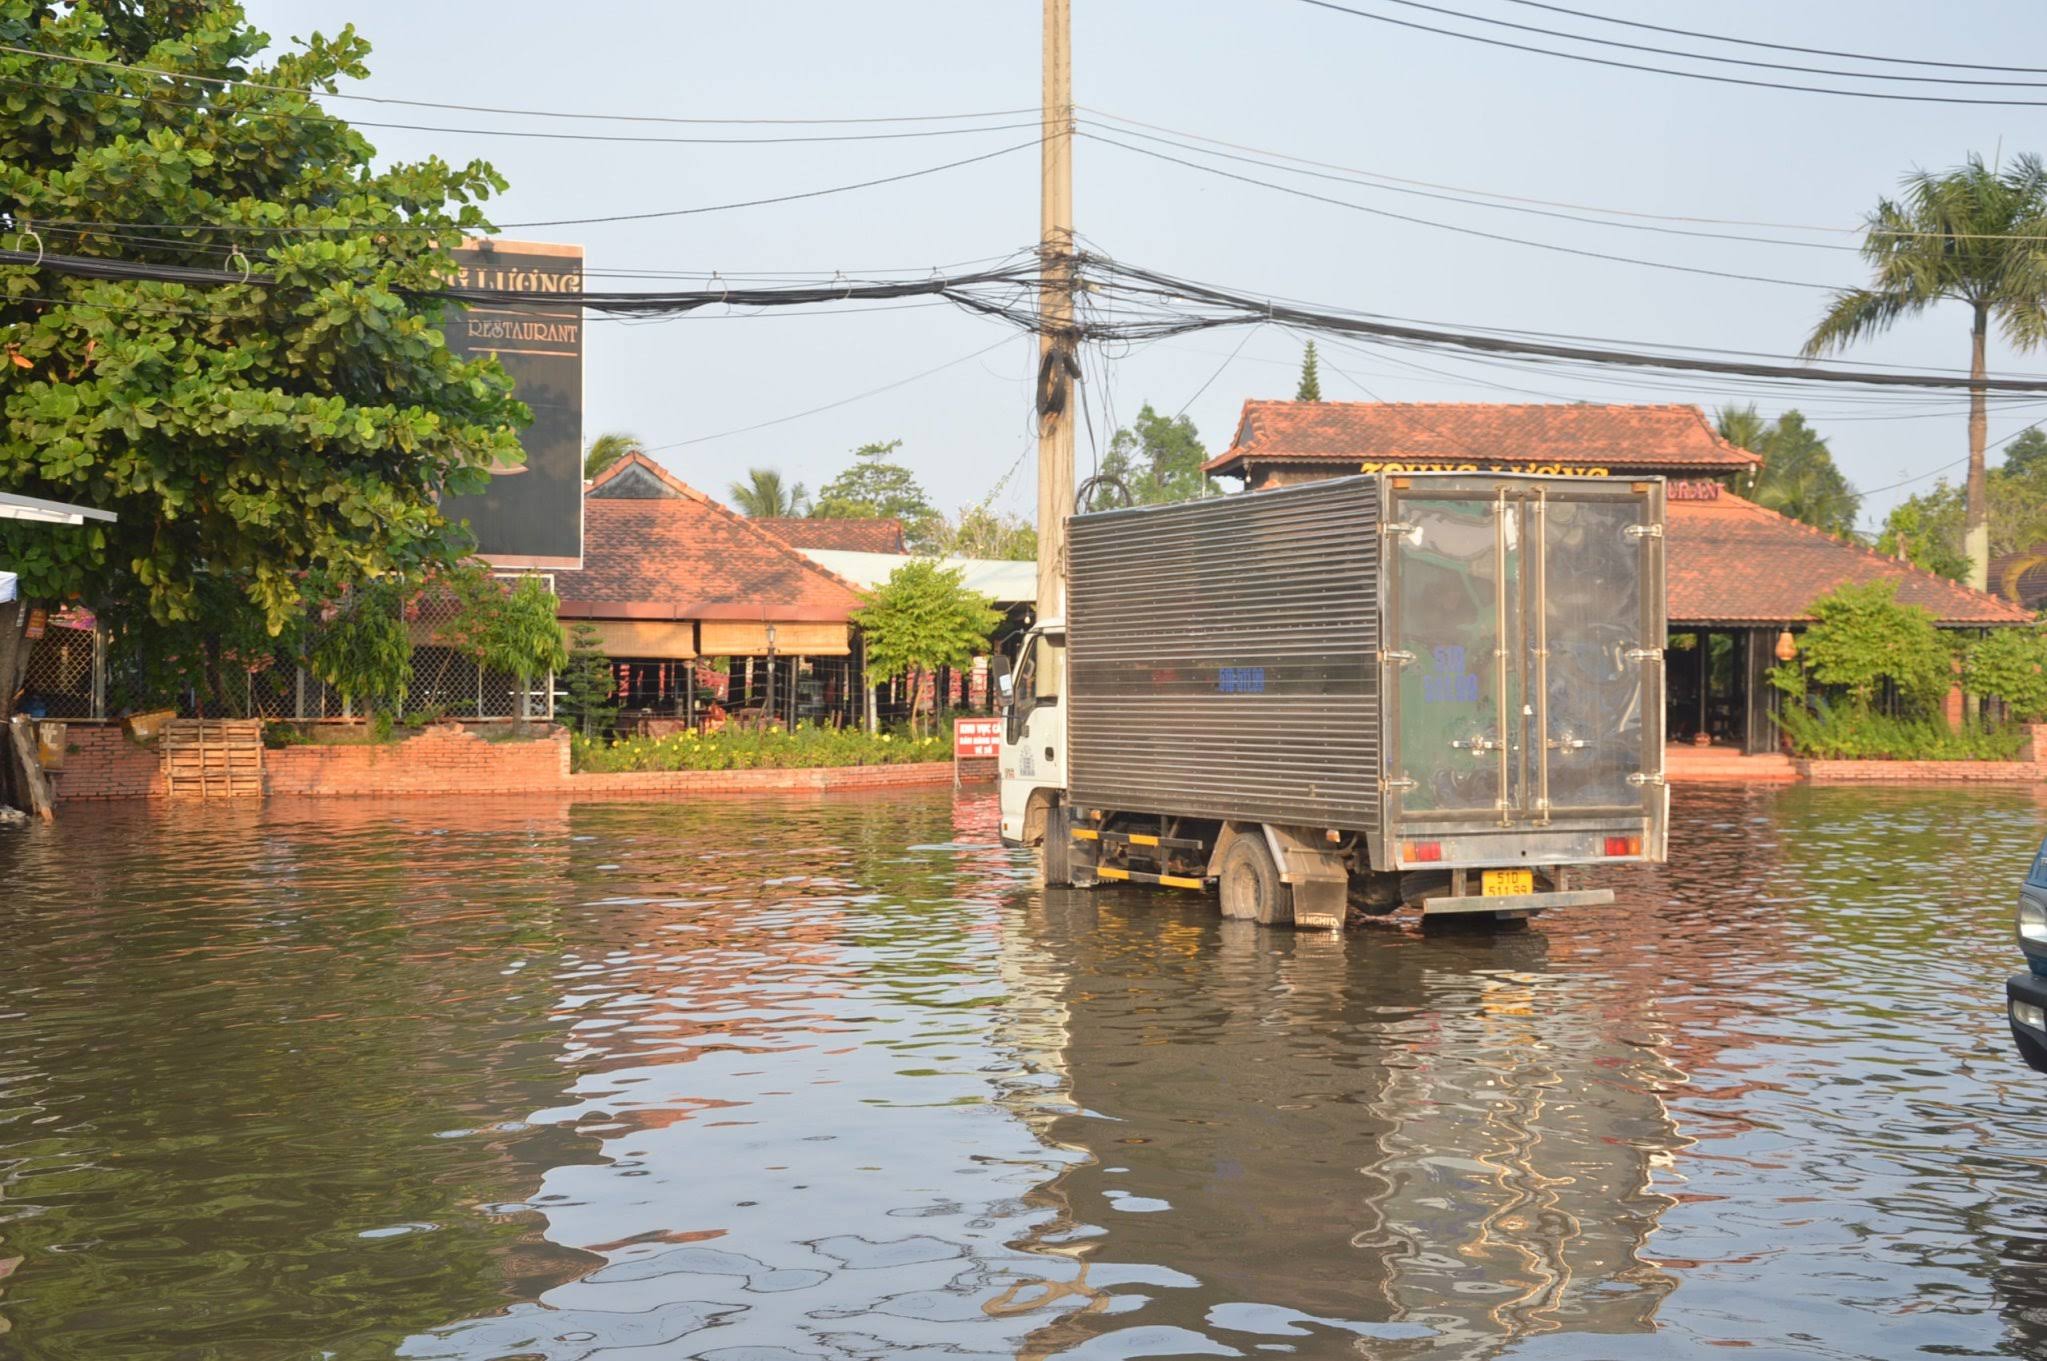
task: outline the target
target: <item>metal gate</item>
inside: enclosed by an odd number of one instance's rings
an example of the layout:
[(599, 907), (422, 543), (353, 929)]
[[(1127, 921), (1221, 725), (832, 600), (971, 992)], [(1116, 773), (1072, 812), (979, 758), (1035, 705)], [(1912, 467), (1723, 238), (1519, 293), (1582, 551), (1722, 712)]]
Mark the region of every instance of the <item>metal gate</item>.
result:
[(1662, 596), (1660, 482), (1586, 481), (1565, 487), (1534, 480), (1418, 480), (1393, 486), (1388, 517), (1387, 635), (1398, 681), (1388, 686), (1388, 726), (1396, 735), (1401, 768), (1389, 780), (1389, 817), (1504, 827), (1546, 826), (1559, 819), (1655, 815), (1660, 803)]

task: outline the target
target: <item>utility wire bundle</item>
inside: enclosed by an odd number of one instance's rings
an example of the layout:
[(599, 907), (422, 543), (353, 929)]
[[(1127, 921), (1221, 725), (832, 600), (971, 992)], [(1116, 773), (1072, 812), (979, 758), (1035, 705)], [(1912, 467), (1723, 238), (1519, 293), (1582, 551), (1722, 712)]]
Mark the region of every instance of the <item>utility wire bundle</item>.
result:
[[(1835, 384), (1877, 389), (1956, 390), (1979, 388), (1993, 394), (2047, 395), (2047, 378), (1974, 378), (1950, 371), (1891, 372), (1654, 347), (1597, 345), (1533, 333), (1443, 327), (1292, 300), (1264, 297), (1124, 263), (1097, 251), (1079, 251), (1068, 262), (1076, 281), (1079, 320), (1060, 337), (1071, 343), (1140, 343), (1203, 330), (1274, 323), (1302, 332), (1351, 337), (1413, 350), (1499, 357), (1520, 362), (1712, 374), (1782, 382)], [(575, 304), (596, 312), (622, 316), (682, 315), (712, 307), (757, 309), (932, 297), (1035, 333), (1044, 329), (1037, 306), (1045, 262), (1037, 252), (1018, 252), (991, 267), (921, 278), (874, 279), (735, 288), (715, 278), (699, 289), (562, 293), (470, 288), (411, 291), (414, 298), (470, 305)], [(207, 287), (274, 286), (275, 281), (248, 268), (180, 265), (15, 249), (0, 251), (0, 264), (71, 277), (139, 280)], [(63, 299), (43, 298), (36, 305), (64, 305)]]

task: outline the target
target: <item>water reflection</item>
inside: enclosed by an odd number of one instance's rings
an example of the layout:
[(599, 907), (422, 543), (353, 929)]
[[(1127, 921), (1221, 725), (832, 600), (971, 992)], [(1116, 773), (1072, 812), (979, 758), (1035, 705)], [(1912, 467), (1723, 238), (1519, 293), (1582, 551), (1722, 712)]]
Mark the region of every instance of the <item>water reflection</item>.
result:
[(1137, 892), (1040, 892), (1024, 859), (998, 849), (987, 795), (615, 807), (413, 803), (243, 810), (112, 810), (1, 840), (0, 1356), (730, 1357), (1299, 1355), (1704, 1355), (1731, 1345), (1812, 1356), (2047, 1353), (2047, 1243), (2041, 1088), (2005, 1050), (1997, 987), (2009, 964), (2009, 886), (2039, 835), (2043, 809), (2030, 792), (1796, 790), (1685, 795), (1671, 867), (1616, 875), (1619, 904), (1500, 935), (1378, 929), (1335, 941), (1222, 922), (1199, 900)]

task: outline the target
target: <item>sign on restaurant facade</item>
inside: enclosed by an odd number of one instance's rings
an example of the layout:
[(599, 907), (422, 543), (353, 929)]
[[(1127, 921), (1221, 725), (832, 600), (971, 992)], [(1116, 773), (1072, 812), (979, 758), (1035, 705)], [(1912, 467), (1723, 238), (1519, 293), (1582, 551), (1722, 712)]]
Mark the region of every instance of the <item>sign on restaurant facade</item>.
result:
[(497, 567), (576, 570), (582, 566), (583, 366), (583, 312), (573, 297), (582, 291), (582, 246), (470, 240), (456, 251), (459, 288), (512, 290), (562, 295), (563, 300), (462, 306), (449, 303), (443, 324), (449, 349), (467, 358), (496, 355), (515, 382), (514, 396), (532, 410), (533, 422), (519, 434), (525, 458), (523, 466), (496, 474), (482, 493), (443, 498), (442, 509), (452, 520), (468, 520), (481, 556)]

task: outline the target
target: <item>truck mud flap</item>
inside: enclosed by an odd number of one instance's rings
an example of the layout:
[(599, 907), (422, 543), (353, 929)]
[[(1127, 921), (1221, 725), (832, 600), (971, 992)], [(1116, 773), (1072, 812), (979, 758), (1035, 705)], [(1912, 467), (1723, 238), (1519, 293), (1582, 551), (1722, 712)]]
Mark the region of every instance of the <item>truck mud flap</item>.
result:
[(1517, 912), (1558, 908), (1609, 905), (1616, 897), (1611, 889), (1592, 889), (1489, 896), (1477, 895), (1430, 897), (1421, 901), (1424, 916), (1468, 913)]

